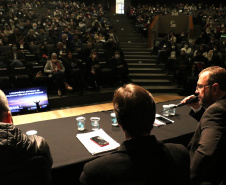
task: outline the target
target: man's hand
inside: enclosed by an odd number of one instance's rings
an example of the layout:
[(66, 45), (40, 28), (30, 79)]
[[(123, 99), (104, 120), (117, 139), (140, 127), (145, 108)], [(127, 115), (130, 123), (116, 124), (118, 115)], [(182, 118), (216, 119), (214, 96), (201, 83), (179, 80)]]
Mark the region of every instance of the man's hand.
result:
[[(188, 104), (186, 105), (189, 106), (194, 109), (198, 109), (202, 106), (200, 106), (199, 101), (194, 103)], [(181, 101), (181, 103), (185, 103), (193, 97), (194, 97), (194, 95), (190, 95), (192, 96), (189, 96), (185, 98)]]

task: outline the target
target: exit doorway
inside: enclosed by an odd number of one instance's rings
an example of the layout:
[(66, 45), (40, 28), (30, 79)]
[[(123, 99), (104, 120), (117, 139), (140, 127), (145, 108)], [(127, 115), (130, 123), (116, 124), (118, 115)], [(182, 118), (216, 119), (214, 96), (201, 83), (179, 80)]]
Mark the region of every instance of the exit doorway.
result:
[(124, 0), (116, 0), (116, 14), (124, 14)]

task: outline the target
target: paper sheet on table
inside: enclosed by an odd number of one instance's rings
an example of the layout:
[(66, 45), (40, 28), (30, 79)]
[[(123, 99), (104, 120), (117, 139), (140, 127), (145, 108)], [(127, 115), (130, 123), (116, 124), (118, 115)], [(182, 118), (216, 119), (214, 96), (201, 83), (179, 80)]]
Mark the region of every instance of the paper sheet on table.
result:
[[(157, 119), (155, 119), (154, 124), (152, 124), (156, 127), (162, 126), (167, 124)], [(174, 121), (165, 117), (158, 114), (156, 114), (156, 118), (159, 117), (159, 116), (163, 117), (168, 120), (172, 122), (173, 124)]]
[[(108, 151), (113, 150), (120, 146), (119, 143), (118, 143), (109, 136), (103, 129), (100, 129), (98, 130), (86, 133), (77, 134), (77, 136), (76, 136), (80, 141), (92, 155), (98, 154), (99, 153)], [(103, 138), (105, 140), (109, 142), (109, 144), (105, 146), (102, 147), (98, 145), (89, 139), (92, 137), (94, 137), (95, 136), (99, 136)]]

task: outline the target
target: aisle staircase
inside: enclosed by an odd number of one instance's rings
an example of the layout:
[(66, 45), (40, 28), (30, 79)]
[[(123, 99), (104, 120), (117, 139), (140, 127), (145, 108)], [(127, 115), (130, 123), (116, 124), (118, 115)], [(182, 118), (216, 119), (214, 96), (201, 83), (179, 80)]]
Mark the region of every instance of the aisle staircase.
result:
[(118, 37), (120, 46), (124, 54), (126, 62), (128, 63), (129, 71), (129, 75), (133, 83), (140, 85), (151, 92), (156, 93), (175, 93), (179, 91), (177, 87), (173, 82), (173, 75), (166, 75), (164, 72), (164, 65), (156, 65), (157, 57), (156, 55), (153, 55), (151, 50), (147, 48), (147, 39), (140, 33), (135, 29), (135, 27), (127, 17), (126, 15), (114, 14), (110, 14), (108, 17), (110, 22)]

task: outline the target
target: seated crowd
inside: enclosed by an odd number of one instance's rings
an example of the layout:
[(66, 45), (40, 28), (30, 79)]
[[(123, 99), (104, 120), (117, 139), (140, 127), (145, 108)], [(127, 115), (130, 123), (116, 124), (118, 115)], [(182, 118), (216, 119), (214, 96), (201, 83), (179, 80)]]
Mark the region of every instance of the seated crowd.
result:
[[(64, 90), (74, 90), (82, 94), (84, 89), (93, 89), (97, 91), (104, 85), (116, 85), (128, 82), (128, 72), (127, 65), (124, 59), (122, 51), (119, 46), (117, 36), (107, 17), (101, 4), (96, 5), (93, 3), (89, 5), (77, 2), (57, 2), (30, 3), (15, 3), (11, 2), (5, 5), (0, 21), (0, 55), (1, 59), (0, 64), (0, 68), (7, 68), (10, 79), (17, 79), (10, 71), (18, 68), (25, 67), (24, 74), (21, 71), (20, 75), (28, 75), (29, 81), (32, 85), (47, 83), (46, 86), (57, 88), (58, 95), (61, 95)], [(13, 88), (19, 85), (16, 81), (11, 80)]]
[(194, 24), (198, 24), (202, 26), (201, 34), (198, 38), (188, 39), (188, 33), (185, 31), (179, 34), (176, 34), (172, 31), (166, 35), (162, 35), (162, 39), (156, 42), (153, 52), (158, 55), (158, 59), (157, 64), (164, 64), (165, 66), (166, 73), (174, 75), (175, 83), (177, 83), (179, 88), (183, 88), (182, 93), (189, 94), (194, 91), (198, 77), (198, 73), (203, 69), (209, 66), (217, 65), (225, 68), (226, 64), (226, 29), (225, 27), (226, 7), (220, 4), (218, 6), (199, 3), (198, 5), (193, 4), (189, 5), (189, 4), (180, 3), (175, 5), (167, 6), (165, 3), (162, 7), (160, 4), (152, 5), (138, 5), (137, 7), (133, 6), (129, 7), (127, 14), (135, 26), (141, 33), (145, 33), (156, 15), (174, 15), (176, 16), (181, 14), (192, 15)]
[[(156, 105), (152, 94), (142, 87), (132, 84), (123, 85), (115, 91), (113, 99), (113, 111), (116, 115), (117, 121), (124, 134), (125, 140), (117, 150), (88, 162), (84, 166), (79, 180), (81, 184), (128, 184), (195, 185), (206, 184), (221, 185), (225, 184), (225, 154), (224, 145), (226, 141), (225, 132), (225, 100), (226, 96), (225, 45), (225, 27), (221, 24), (219, 29), (211, 29), (207, 34), (207, 29), (210, 25), (208, 21), (200, 37), (194, 41), (187, 40), (184, 33), (177, 37), (172, 31), (156, 46), (155, 50), (158, 54), (159, 63), (164, 62), (169, 73), (176, 69), (175, 75), (180, 86), (185, 81), (191, 80), (197, 83), (196, 92), (199, 96), (200, 101), (189, 104), (192, 108), (189, 114), (199, 122), (188, 148), (180, 144), (165, 143), (157, 139), (152, 133), (153, 125), (156, 115)], [(16, 70), (28, 68), (32, 71), (40, 65), (42, 70), (34, 75), (33, 83), (44, 77), (48, 78), (57, 89), (58, 95), (62, 94), (63, 89), (70, 91), (74, 88), (82, 89), (91, 86), (98, 91), (104, 79), (111, 83), (128, 83), (128, 68), (118, 44), (117, 37), (104, 14), (102, 6), (88, 5), (77, 3), (53, 2), (48, 4), (48, 8), (53, 7), (53, 11), (46, 11), (39, 15), (33, 10), (35, 3), (17, 4), (6, 4), (4, 15), (1, 19), (1, 57), (6, 59), (1, 61), (1, 75), (5, 68), (9, 68), (14, 76), (14, 81), (18, 84), (19, 75), (25, 76), (30, 74), (16, 72)], [(53, 161), (49, 146), (42, 136), (24, 134), (14, 124), (5, 94), (0, 89), (0, 146), (2, 159), (1, 180), (4, 185), (10, 181), (15, 184), (51, 184), (51, 169)], [(12, 176), (6, 176), (9, 168), (18, 169)], [(26, 169), (26, 174), (22, 169), (27, 161), (32, 171)], [(186, 103), (193, 95), (184, 99), (180, 103)], [(44, 2), (38, 4), (42, 9), (47, 6)], [(35, 174), (43, 174), (42, 178)], [(26, 175), (25, 179), (21, 178)]]

